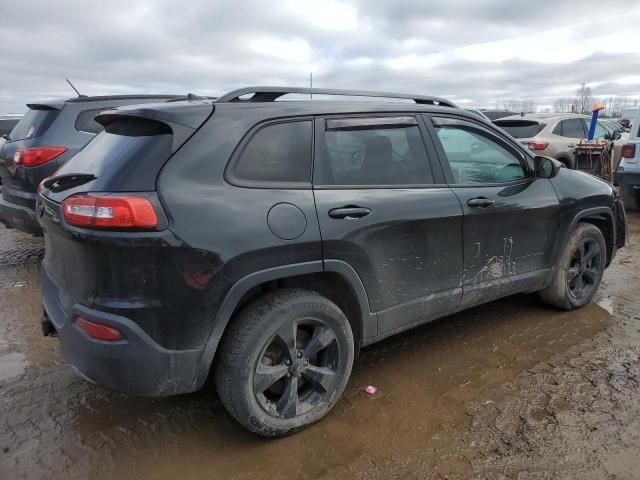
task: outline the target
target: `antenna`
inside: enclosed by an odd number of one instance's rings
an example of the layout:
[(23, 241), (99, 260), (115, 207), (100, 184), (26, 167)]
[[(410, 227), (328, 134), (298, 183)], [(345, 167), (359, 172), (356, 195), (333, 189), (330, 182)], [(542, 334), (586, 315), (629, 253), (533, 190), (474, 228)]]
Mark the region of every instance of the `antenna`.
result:
[(65, 78), (66, 81), (76, 93), (78, 96), (79, 97), (83, 97), (83, 96), (76, 88), (68, 78)]

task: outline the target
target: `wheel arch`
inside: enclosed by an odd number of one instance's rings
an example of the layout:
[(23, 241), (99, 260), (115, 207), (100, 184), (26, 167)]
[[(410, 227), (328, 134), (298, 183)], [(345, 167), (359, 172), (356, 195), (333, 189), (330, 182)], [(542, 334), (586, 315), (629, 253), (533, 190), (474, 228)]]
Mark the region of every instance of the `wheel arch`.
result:
[(204, 376), (208, 374), (215, 357), (218, 346), (233, 316), (248, 303), (261, 294), (281, 288), (297, 287), (316, 291), (338, 305), (347, 317), (352, 328), (357, 353), (364, 339), (377, 334), (377, 316), (370, 312), (368, 300), (364, 286), (354, 269), (347, 262), (328, 260), (324, 262), (315, 261), (276, 267), (252, 273), (235, 282), (222, 301), (215, 318), (212, 331), (202, 356), (202, 368)]
[(556, 254), (556, 261), (559, 259), (563, 249), (569, 239), (570, 235), (575, 229), (579, 223), (590, 223), (597, 227), (603, 234), (607, 248), (607, 256), (606, 267), (610, 264), (616, 244), (616, 232), (614, 215), (610, 207), (594, 207), (578, 212), (574, 217), (569, 227), (566, 231), (561, 246)]

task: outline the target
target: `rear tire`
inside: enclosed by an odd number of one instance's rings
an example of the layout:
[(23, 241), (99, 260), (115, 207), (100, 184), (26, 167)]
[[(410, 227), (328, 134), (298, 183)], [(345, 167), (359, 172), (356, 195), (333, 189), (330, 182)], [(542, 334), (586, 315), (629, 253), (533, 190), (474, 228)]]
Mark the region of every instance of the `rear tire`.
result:
[(579, 308), (589, 303), (595, 294), (600, 284), (606, 264), (606, 243), (601, 231), (596, 226), (586, 223), (580, 223), (570, 236), (556, 270), (551, 284), (538, 293), (544, 302), (550, 305), (567, 310)]
[(277, 437), (291, 434), (316, 422), (325, 416), (337, 402), (344, 390), (351, 372), (355, 352), (353, 335), (347, 318), (335, 304), (316, 292), (299, 289), (282, 289), (261, 296), (245, 307), (233, 320), (222, 340), (216, 363), (216, 382), (219, 395), (228, 412), (248, 430), (265, 437)]
[(627, 185), (621, 185), (619, 189), (620, 198), (626, 210), (636, 210), (640, 209), (640, 190), (634, 189)]

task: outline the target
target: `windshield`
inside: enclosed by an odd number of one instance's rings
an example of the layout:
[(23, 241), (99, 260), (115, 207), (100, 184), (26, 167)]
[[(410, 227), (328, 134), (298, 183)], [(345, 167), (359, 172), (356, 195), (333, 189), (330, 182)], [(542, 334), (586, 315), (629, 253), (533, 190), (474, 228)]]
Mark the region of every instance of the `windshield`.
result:
[(37, 137), (41, 135), (47, 130), (59, 113), (60, 110), (48, 108), (42, 108), (40, 109), (29, 109), (26, 113), (13, 129), (9, 135), (10, 140), (13, 141)]

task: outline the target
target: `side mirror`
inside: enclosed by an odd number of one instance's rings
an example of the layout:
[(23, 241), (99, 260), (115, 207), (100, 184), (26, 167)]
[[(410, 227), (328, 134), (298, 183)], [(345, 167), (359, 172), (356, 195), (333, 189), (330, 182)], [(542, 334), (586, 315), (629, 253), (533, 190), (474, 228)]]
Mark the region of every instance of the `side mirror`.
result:
[(558, 173), (561, 167), (563, 166), (561, 162), (552, 158), (543, 156), (536, 156), (534, 160), (535, 168), (535, 173), (538, 178), (544, 178), (549, 179), (555, 177)]
[(617, 140), (621, 138), (621, 133), (618, 131), (614, 131), (612, 135), (612, 140)]

